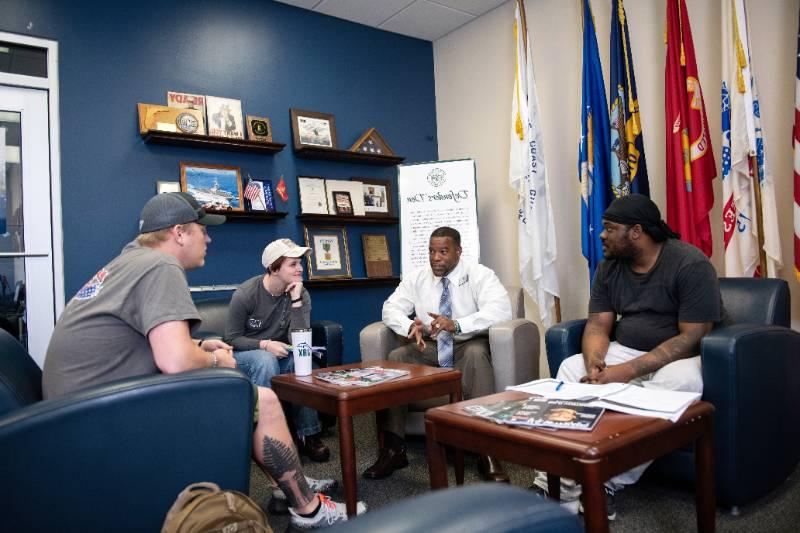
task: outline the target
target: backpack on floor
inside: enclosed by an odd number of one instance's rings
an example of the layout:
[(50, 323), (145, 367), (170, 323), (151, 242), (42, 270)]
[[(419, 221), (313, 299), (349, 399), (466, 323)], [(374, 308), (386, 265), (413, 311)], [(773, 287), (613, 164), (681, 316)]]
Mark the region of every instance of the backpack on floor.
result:
[(259, 506), (246, 495), (236, 491), (222, 491), (217, 484), (210, 482), (202, 482), (189, 485), (181, 492), (168, 512), (160, 533), (195, 533), (206, 532), (237, 533), (241, 532), (254, 533), (272, 533), (272, 529), (268, 526), (266, 516)]

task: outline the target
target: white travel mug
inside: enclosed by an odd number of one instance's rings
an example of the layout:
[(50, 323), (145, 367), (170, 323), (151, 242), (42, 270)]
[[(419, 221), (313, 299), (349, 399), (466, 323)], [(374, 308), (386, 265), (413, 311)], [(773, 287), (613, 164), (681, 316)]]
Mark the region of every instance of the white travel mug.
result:
[(311, 374), (312, 370), (312, 329), (291, 329), (291, 341), (293, 348), (294, 369), (297, 376), (306, 376)]

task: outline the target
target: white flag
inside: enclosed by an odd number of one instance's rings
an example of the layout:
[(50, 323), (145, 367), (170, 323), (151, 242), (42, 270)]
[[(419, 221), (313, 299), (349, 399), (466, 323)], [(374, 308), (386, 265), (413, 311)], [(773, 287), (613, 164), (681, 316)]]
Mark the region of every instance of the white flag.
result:
[[(739, 276), (750, 277), (756, 276), (776, 277), (782, 265), (773, 179), (766, 164), (763, 132), (761, 128), (758, 95), (751, 67), (744, 0), (723, 0), (723, 43), (722, 123), (723, 139), (723, 212), (725, 255), (725, 274), (729, 277)], [(758, 225), (760, 221), (764, 242), (767, 273), (758, 271), (759, 261)], [(757, 209), (755, 183), (759, 183), (761, 198), (761, 221)], [(756, 156), (757, 168), (753, 168), (751, 156)]]
[(553, 217), (549, 196), (540, 123), (539, 108), (525, 21), (523, 0), (517, 0), (515, 15), (516, 65), (514, 90), (512, 107), (509, 176), (510, 185), (518, 192), (519, 252), (520, 276), (523, 287), (537, 303), (542, 323), (546, 328), (555, 323), (555, 300), (559, 295), (556, 262), (557, 255)]

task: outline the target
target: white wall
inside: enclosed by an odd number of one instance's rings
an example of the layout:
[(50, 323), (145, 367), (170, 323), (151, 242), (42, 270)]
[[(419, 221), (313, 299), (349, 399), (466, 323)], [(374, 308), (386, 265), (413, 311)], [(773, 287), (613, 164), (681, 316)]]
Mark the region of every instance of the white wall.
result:
[[(514, 4), (512, 0), (434, 43), (439, 159), (473, 157), (477, 166), (482, 262), (495, 270), (504, 284), (519, 284), (515, 194), (508, 185), (509, 132), (514, 70)], [(577, 144), (580, 133), (582, 43), (581, 0), (526, 0), (526, 10), (542, 119), (544, 149), (557, 228), (558, 264), (563, 319), (585, 317), (588, 299), (588, 269), (580, 250), (579, 187), (577, 172)], [(766, 133), (768, 162), (775, 180), (784, 267), (781, 276), (789, 282), (792, 298), (793, 327), (800, 330), (800, 287), (793, 273), (793, 217), (792, 213), (793, 161), (791, 132), (794, 116), (795, 58), (799, 0), (751, 0), (749, 9), (752, 57), (762, 105), (762, 124)], [(629, 26), (652, 197), (666, 218), (664, 142), (664, 28), (666, 5), (663, 0), (626, 0), (625, 5)], [(718, 169), (720, 175), (721, 0), (686, 0)], [(592, 4), (607, 90), (609, 57), (610, 0), (593, 0)], [(724, 275), (721, 212), (721, 179), (714, 179), (715, 204), (710, 214), (714, 241), (712, 261), (720, 274)], [(529, 298), (526, 304), (528, 317), (539, 316), (534, 303)]]

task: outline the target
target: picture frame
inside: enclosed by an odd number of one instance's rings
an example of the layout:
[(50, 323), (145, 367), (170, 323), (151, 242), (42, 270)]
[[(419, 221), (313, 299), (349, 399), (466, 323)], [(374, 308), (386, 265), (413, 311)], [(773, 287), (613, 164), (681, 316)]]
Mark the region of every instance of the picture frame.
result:
[(385, 234), (370, 234), (364, 233), (362, 236), (362, 248), (364, 257), (366, 274), (367, 278), (378, 277), (388, 277), (392, 276), (392, 266), (388, 242), (388, 236)]
[[(206, 129), (205, 125), (206, 113), (205, 96), (190, 93), (186, 93), (171, 91), (167, 91), (167, 103), (168, 107), (183, 109), (192, 109), (197, 111), (200, 116), (199, 124), (197, 129), (196, 134), (201, 135), (206, 135)], [(183, 116), (184, 127), (180, 130), (186, 129), (186, 124), (191, 128), (192, 122)]]
[(179, 181), (162, 181), (158, 180), (156, 184), (156, 190), (157, 194), (169, 193), (172, 192), (181, 192), (181, 185)]
[(248, 180), (243, 190), (244, 203), (246, 211), (276, 213), (272, 182), (271, 180), (253, 179), (248, 176)]
[(307, 256), (308, 272), (308, 279), (347, 279), (352, 278), (346, 228), (342, 226), (331, 227), (304, 226), (305, 245), (312, 250)]
[(392, 192), (392, 183), (388, 180), (374, 179), (354, 177), (350, 180), (362, 182), (364, 209), (366, 216), (381, 217), (395, 217), (394, 204), (394, 200)]
[(327, 197), (325, 179), (321, 177), (307, 176), (298, 176), (298, 186), (300, 206), (300, 214), (329, 214)]
[(269, 118), (247, 115), (246, 120), (248, 136), (248, 140), (260, 142), (272, 142), (272, 128)]
[(214, 137), (219, 137), (235, 139), (244, 139), (244, 130), (243, 126), (241, 100), (236, 99), (226, 98), (211, 96), (206, 96), (207, 123), (208, 135)]
[(337, 149), (337, 142), (334, 115), (327, 113), (308, 111), (296, 109), (290, 109), (294, 146), (296, 150), (303, 147), (319, 147)]
[(333, 203), (337, 215), (353, 216), (353, 206), (351, 196), (348, 191), (332, 191)]
[(336, 207), (336, 203), (333, 196), (333, 191), (346, 191), (350, 193), (351, 203), (353, 210), (352, 216), (362, 217), (366, 214), (364, 209), (361, 183), (353, 180), (345, 180), (325, 179), (325, 185), (327, 193), (328, 213), (332, 215), (337, 215)]
[(244, 211), (241, 176), (239, 167), (212, 164), (180, 162), (181, 179), (180, 179), (181, 191), (190, 193), (200, 205), (205, 209), (213, 211)]

